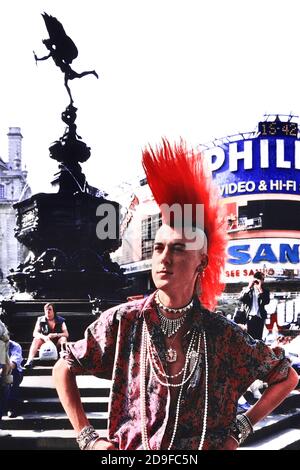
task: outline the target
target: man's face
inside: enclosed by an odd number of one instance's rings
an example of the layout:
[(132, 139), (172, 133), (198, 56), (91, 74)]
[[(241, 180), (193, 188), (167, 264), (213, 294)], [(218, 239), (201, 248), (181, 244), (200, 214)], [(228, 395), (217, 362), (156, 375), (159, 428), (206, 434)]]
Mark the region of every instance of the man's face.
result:
[(47, 305), (49, 306), (45, 306), (44, 309), (45, 315), (47, 319), (52, 320), (54, 317), (54, 313), (53, 306), (51, 305)]
[(261, 285), (264, 281), (264, 277), (263, 275), (259, 278), (253, 277), (253, 280), (254, 284), (259, 285)]
[[(202, 264), (206, 264), (207, 255), (201, 249), (190, 249), (189, 244), (191, 240), (192, 228), (189, 233), (183, 234), (181, 230), (174, 228), (164, 224), (157, 232), (154, 244), (154, 249), (152, 257), (152, 275), (155, 286), (169, 294), (188, 288), (193, 293), (195, 283), (198, 273), (198, 267)], [(203, 248), (203, 242), (200, 246)]]

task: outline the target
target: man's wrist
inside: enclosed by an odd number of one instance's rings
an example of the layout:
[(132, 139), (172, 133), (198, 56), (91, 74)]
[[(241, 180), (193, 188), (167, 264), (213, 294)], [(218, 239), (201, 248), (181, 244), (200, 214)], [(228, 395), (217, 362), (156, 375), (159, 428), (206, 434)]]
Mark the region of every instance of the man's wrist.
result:
[(239, 414), (236, 418), (235, 423), (234, 421), (230, 427), (230, 436), (237, 441), (239, 445), (243, 443), (247, 438), (249, 435), (253, 433), (253, 428), (252, 424), (250, 420), (246, 414)]
[(88, 450), (93, 448), (94, 444), (98, 441), (100, 437), (98, 433), (95, 431), (94, 427), (89, 425), (90, 426), (85, 426), (79, 433), (76, 439), (77, 442), (79, 446), (80, 450)]
[(237, 444), (239, 447), (240, 443), (239, 440), (234, 436), (232, 432), (231, 431), (229, 437), (233, 439)]

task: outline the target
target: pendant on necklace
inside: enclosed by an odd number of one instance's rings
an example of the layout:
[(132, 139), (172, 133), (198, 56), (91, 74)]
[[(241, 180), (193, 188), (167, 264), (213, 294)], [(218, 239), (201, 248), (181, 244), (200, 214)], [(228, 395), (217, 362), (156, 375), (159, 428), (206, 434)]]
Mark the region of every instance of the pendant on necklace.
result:
[(176, 350), (175, 350), (170, 347), (169, 347), (166, 354), (166, 361), (170, 363), (175, 362), (177, 359), (177, 354)]
[[(189, 355), (190, 360), (190, 364), (189, 366), (191, 372), (194, 369), (195, 365), (195, 364), (198, 360), (198, 355), (196, 351), (192, 350)], [(201, 360), (200, 361), (201, 363)]]

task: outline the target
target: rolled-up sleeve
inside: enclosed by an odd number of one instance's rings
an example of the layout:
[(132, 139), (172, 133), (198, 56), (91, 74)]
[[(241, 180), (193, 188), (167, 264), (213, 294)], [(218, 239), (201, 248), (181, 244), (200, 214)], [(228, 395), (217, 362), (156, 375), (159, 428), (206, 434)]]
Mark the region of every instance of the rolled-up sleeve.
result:
[(114, 308), (102, 313), (99, 319), (94, 322), (85, 330), (84, 339), (78, 341), (74, 343), (68, 343), (66, 353), (62, 356), (68, 363), (71, 370), (77, 375), (90, 374), (107, 379), (111, 379), (113, 369), (116, 343), (118, 330), (118, 321), (116, 317), (116, 308)]
[(244, 331), (240, 330), (235, 332), (232, 339), (232, 345), (235, 351), (236, 357), (233, 363), (233, 374), (241, 379), (240, 384), (240, 394), (244, 393), (254, 380), (259, 379), (271, 385), (282, 381), (286, 379), (291, 364), (289, 359), (285, 357), (284, 349), (277, 347), (273, 349), (266, 345), (263, 341), (254, 339)]

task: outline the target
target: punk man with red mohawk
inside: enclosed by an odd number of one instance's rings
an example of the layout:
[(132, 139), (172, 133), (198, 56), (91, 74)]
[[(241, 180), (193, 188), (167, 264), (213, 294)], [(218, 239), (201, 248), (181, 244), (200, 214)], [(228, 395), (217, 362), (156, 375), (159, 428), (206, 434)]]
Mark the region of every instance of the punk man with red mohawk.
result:
[[(231, 321), (213, 312), (217, 296), (223, 291), (220, 279), (225, 259), (226, 233), (217, 191), (205, 168), (202, 155), (188, 150), (184, 142), (172, 146), (167, 140), (163, 140), (162, 145), (156, 149), (149, 148), (143, 152), (143, 163), (149, 185), (162, 213), (163, 224), (156, 235), (152, 260), (152, 277), (157, 290), (145, 299), (130, 302), (107, 310), (85, 331), (85, 339), (69, 345), (68, 355), (57, 362), (53, 373), (59, 397), (77, 434), (77, 441), (81, 450), (211, 450), (235, 450), (253, 431), (253, 426), (279, 404), (298, 383), (298, 377), (280, 349), (272, 350), (261, 341), (256, 341)], [(86, 372), (112, 381), (107, 439), (103, 439), (89, 423), (82, 406), (75, 376)], [(238, 399), (255, 379), (261, 379), (269, 385), (262, 397), (247, 413), (236, 416)]]

